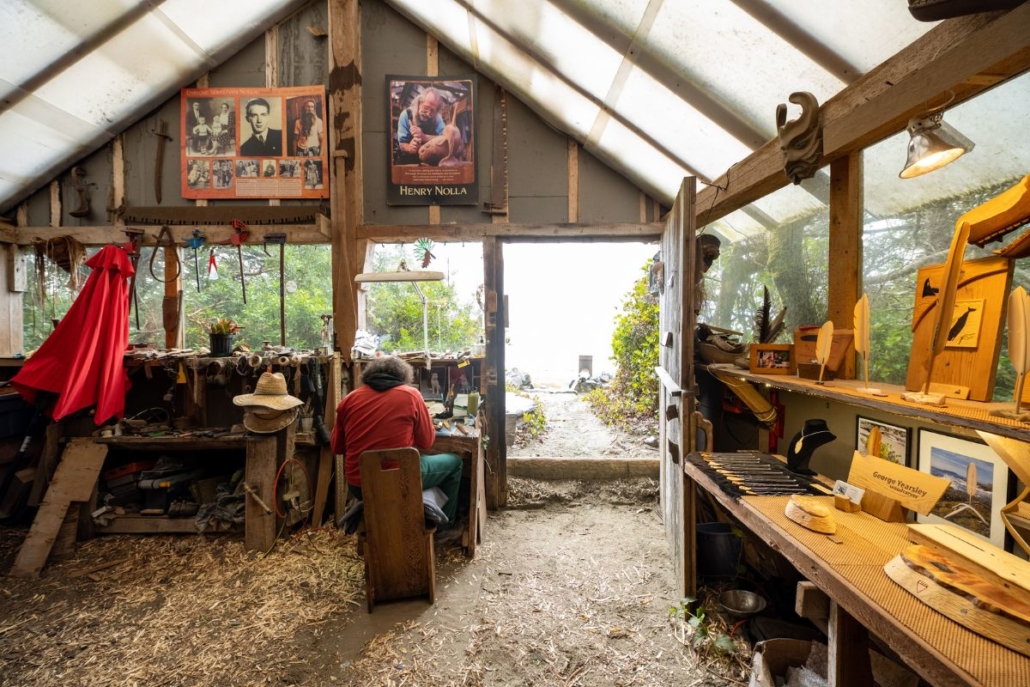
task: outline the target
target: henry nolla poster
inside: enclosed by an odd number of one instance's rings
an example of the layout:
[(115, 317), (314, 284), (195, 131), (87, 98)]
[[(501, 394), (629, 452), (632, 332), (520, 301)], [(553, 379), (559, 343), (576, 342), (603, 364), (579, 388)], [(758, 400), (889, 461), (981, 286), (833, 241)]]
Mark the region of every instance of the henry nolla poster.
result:
[(328, 198), (328, 156), (325, 119), (325, 90), (322, 86), (282, 88), (223, 88), (183, 89), (181, 93), (182, 196), (189, 199), (231, 198)]
[(412, 77), (388, 75), (390, 151), (387, 201), (393, 205), (478, 204), (478, 188), (475, 160), (475, 124), (474, 120), (476, 75), (443, 77)]

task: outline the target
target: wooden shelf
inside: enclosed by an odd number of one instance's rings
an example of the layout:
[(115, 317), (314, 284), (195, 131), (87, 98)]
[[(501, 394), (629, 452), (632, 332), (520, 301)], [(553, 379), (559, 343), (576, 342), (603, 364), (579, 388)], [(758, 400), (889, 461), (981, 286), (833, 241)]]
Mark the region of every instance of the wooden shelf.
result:
[(130, 448), (140, 450), (162, 451), (167, 450), (212, 450), (245, 448), (249, 439), (247, 435), (239, 434), (220, 437), (184, 437), (168, 436), (146, 437), (129, 436), (111, 437), (94, 437), (93, 442), (107, 445), (113, 448)]
[(833, 380), (820, 385), (814, 381), (787, 375), (768, 375), (754, 374), (730, 364), (713, 364), (706, 367), (710, 372), (734, 376), (756, 384), (818, 397), (850, 405), (976, 430), (980, 430), (1025, 441), (1030, 441), (1030, 424), (1012, 419), (991, 415), (990, 411), (998, 409), (1012, 409), (1013, 403), (992, 403), (951, 399), (947, 399), (946, 406), (934, 406), (914, 403), (902, 400), (901, 394), (906, 392), (902, 387), (874, 382), (875, 387), (886, 393), (887, 397), (876, 397), (858, 391), (864, 384), (859, 380)]

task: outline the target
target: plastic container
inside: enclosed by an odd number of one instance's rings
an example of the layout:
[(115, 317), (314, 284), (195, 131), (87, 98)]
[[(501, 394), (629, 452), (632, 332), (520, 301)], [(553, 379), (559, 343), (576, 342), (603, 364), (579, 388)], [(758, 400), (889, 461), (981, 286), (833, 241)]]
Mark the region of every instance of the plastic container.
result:
[(697, 524), (696, 529), (697, 571), (702, 578), (723, 579), (735, 577), (742, 549), (742, 539), (734, 533), (732, 527), (729, 523), (714, 522)]

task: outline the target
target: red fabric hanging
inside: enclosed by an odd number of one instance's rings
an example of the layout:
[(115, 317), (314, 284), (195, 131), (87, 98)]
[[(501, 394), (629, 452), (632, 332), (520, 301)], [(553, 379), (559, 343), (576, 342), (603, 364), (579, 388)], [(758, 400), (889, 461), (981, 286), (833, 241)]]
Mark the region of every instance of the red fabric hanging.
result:
[(113, 418), (120, 418), (124, 415), (125, 395), (130, 383), (123, 364), (123, 357), (128, 344), (129, 324), (128, 280), (135, 271), (124, 249), (117, 246), (106, 246), (86, 263), (93, 271), (63, 319), (10, 383), (28, 403), (34, 403), (38, 391), (53, 392), (59, 396), (49, 412), (54, 421), (93, 405), (97, 405), (94, 420), (98, 426)]

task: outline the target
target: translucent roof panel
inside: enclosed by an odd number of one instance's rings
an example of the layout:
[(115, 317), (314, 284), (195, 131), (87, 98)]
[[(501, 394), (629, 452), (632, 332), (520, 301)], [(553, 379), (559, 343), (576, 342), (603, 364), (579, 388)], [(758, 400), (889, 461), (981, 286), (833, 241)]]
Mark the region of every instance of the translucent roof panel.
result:
[(6, 0), (0, 4), (0, 43), (6, 47), (6, 58), (0, 62), (0, 89), (6, 106), (0, 113), (0, 212), (4, 212), (69, 165), (103, 145), (144, 113), (173, 95), (205, 69), (254, 38), (264, 28), (303, 4), (305, 0), (250, 0), (246, 3), (212, 3), (207, 0), (167, 0), (157, 3), (123, 0), (77, 3), (60, 0)]
[[(526, 0), (516, 3), (509, 0), (385, 0), (407, 18), (437, 37), (440, 41), (659, 200), (670, 205), (684, 175), (713, 180), (775, 136), (775, 111), (794, 91), (810, 91), (823, 103), (846, 86), (934, 26), (912, 19), (903, 3), (885, 0), (821, 3), (816, 0), (704, 0), (656, 3), (646, 0)], [(825, 200), (794, 187), (757, 205), (753, 213), (767, 224), (783, 222), (820, 208)], [(733, 223), (751, 230), (756, 222), (751, 217)]]
[(648, 36), (648, 49), (668, 59), (685, 78), (753, 127), (761, 135), (758, 141), (748, 141), (754, 148), (775, 135), (775, 110), (794, 91), (809, 91), (822, 103), (837, 92), (846, 84), (824, 70), (803, 52), (770, 30), (735, 4), (724, 0), (698, 0), (688, 3), (664, 2)]

